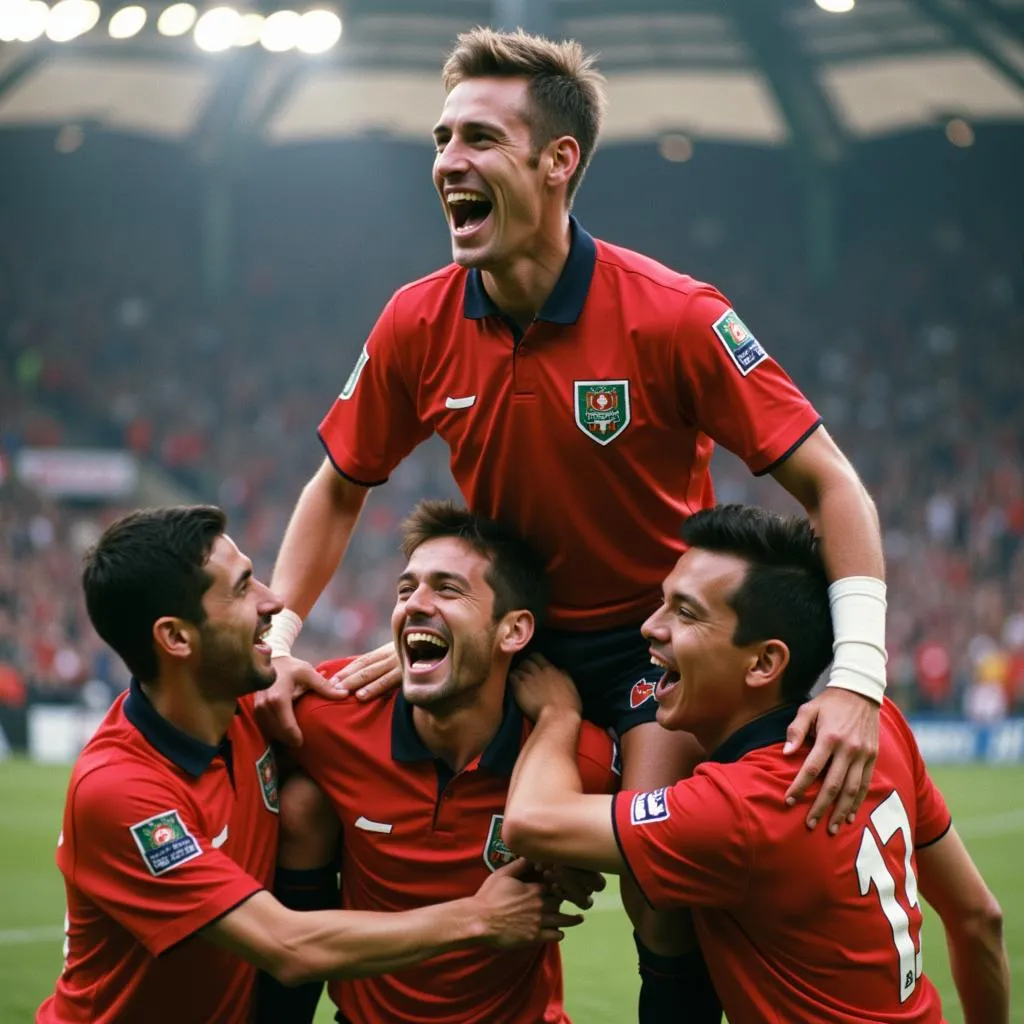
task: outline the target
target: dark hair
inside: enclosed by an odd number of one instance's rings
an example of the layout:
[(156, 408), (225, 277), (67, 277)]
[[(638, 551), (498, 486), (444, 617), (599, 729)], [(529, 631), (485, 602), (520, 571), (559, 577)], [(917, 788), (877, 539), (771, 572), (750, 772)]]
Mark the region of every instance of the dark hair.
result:
[(494, 593), (494, 619), (499, 619), (512, 609), (528, 609), (539, 624), (547, 613), (548, 583), (544, 563), (530, 545), (513, 530), (504, 524), (475, 513), (448, 501), (421, 501), (401, 525), (402, 538), (401, 549), (407, 559), (426, 541), (440, 538), (453, 537), (463, 540), (491, 562), (484, 576)]
[(791, 658), (781, 680), (781, 696), (787, 703), (804, 699), (833, 657), (833, 630), (828, 592), (829, 582), (816, 540), (809, 522), (800, 516), (783, 516), (758, 507), (730, 504), (699, 511), (685, 521), (681, 535), (689, 547), (733, 555), (750, 563), (743, 581), (728, 601), (737, 616), (737, 625), (732, 640), (738, 646), (774, 638), (785, 642)]
[(132, 673), (143, 682), (155, 681), (159, 664), (153, 647), (152, 626), (161, 616), (176, 616), (199, 626), (206, 618), (201, 599), (213, 580), (204, 568), (216, 540), (225, 530), (226, 516), (219, 508), (208, 506), (182, 506), (135, 511), (119, 519), (106, 529), (96, 545), (86, 554), (82, 580), (88, 614), (97, 634), (118, 653)]
[(580, 162), (568, 185), (567, 194), (570, 204), (595, 150), (605, 110), (604, 78), (596, 68), (594, 56), (587, 54), (579, 43), (572, 41), (557, 42), (522, 32), (500, 32), (479, 27), (458, 36), (456, 45), (443, 66), (442, 79), (446, 93), (466, 79), (491, 77), (527, 79), (531, 107), (528, 117), (533, 145), (538, 150), (554, 139), (568, 135), (576, 140), (580, 149)]

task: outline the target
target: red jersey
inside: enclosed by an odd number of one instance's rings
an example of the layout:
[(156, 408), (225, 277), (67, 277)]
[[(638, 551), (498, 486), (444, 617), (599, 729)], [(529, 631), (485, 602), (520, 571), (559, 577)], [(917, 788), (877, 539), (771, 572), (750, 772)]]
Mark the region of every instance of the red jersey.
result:
[(715, 289), (638, 254), (594, 240), (573, 220), (573, 249), (553, 293), (525, 334), (503, 316), (484, 291), (480, 272), (452, 265), (399, 290), (384, 309), (348, 382), (321, 425), (319, 434), (333, 465), (345, 476), (362, 485), (381, 484), (416, 445), (436, 431), (451, 448), (451, 470), (470, 508), (489, 517), (506, 519), (546, 557), (552, 587), (551, 626), (586, 631), (639, 622), (659, 604), (660, 584), (681, 553), (680, 526), (690, 513), (715, 503), (708, 468), (715, 440), (743, 459), (754, 473), (767, 473), (803, 441), (820, 422), (817, 413)]
[[(296, 704), (296, 714), (305, 742), (293, 754), (329, 797), (343, 826), (341, 886), (343, 908), (374, 911), (401, 911), (473, 895), (491, 872), (515, 858), (502, 841), (501, 829), (510, 776), (529, 727), (508, 692), (501, 727), (485, 751), (458, 774), (428, 751), (414, 728), (411, 709), (398, 689), (374, 702), (334, 701), (308, 695)], [(330, 995), (350, 1024), (569, 1024), (564, 1010), (560, 954), (556, 943), (503, 952), (481, 947), (456, 951), (389, 975), (329, 983)], [(578, 758), (585, 789), (590, 792), (612, 792), (616, 787), (614, 745), (607, 733), (584, 722)], [(334, 674), (345, 660), (320, 666), (325, 675)]]
[(803, 810), (785, 807), (784, 795), (792, 778), (792, 761), (781, 754), (786, 729), (797, 709), (788, 705), (756, 720), (734, 733), (690, 779), (651, 793), (622, 793), (615, 797), (613, 819), (620, 848), (644, 895), (655, 908), (691, 906), (704, 955), (728, 1019), (746, 1024), (795, 1020), (805, 1024), (942, 1024), (938, 991), (921, 972), (921, 913), (917, 892), (915, 850), (941, 839), (951, 825), (949, 810), (928, 775), (909, 726), (889, 700), (882, 705), (879, 753), (868, 796), (853, 825), (844, 825), (834, 837), (822, 826), (808, 831)]
[(252, 1018), (255, 967), (194, 935), (271, 883), (276, 860), (278, 829), (278, 783), (273, 755), (255, 722), (250, 702), (243, 701), (221, 745), (213, 748), (180, 732), (157, 713), (134, 680), (128, 693), (118, 698), (79, 758), (71, 775), (57, 855), (67, 894), (65, 963), (54, 994), (38, 1009), (35, 1024), (245, 1024)]

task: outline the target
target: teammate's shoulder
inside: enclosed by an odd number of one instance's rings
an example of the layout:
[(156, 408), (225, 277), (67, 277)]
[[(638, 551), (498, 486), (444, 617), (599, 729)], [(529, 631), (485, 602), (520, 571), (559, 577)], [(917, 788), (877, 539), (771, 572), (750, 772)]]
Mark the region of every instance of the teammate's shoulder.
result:
[(654, 259), (638, 252), (601, 240), (595, 240), (597, 248), (597, 262), (613, 274), (632, 275), (651, 284), (677, 293), (684, 298), (701, 292), (719, 294), (714, 286), (684, 273), (677, 271)]
[(466, 269), (454, 263), (450, 263), (426, 275), (399, 287), (392, 296), (391, 303), (403, 307), (437, 299), (456, 286), (461, 291), (467, 273)]

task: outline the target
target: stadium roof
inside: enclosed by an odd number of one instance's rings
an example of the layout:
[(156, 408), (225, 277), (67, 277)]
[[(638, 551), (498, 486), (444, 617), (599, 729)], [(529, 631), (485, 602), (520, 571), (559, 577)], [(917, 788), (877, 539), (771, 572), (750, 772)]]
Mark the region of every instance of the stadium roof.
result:
[[(604, 141), (642, 139), (679, 131), (693, 138), (777, 145), (792, 141), (819, 160), (836, 160), (849, 142), (942, 123), (957, 115), (971, 121), (1024, 121), (1024, 0), (861, 0), (846, 14), (827, 13), (810, 0), (343, 0), (337, 7), (345, 29), (338, 45), (323, 55), (266, 51), (261, 45), (214, 54), (199, 50), (191, 33), (169, 39), (154, 25), (165, 4), (149, 5), (146, 27), (131, 39), (111, 39), (106, 25), (119, 4), (101, 0), (102, 16), (94, 28), (70, 42), (0, 42), (0, 127), (91, 122), (119, 131), (197, 142), (226, 130), (255, 135), (273, 145), (376, 133), (425, 140), (442, 101), (438, 67), (457, 33), (478, 24), (521, 24), (557, 37), (571, 36), (599, 54), (612, 99)], [(6, 15), (30, 0), (0, 0), (0, 39)], [(264, 15), (289, 4), (259, 0)]]

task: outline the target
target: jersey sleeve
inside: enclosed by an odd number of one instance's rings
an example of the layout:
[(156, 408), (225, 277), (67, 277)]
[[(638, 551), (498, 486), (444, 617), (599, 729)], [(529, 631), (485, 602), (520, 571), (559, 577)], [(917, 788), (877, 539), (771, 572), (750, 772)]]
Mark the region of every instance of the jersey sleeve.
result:
[(914, 778), (916, 809), (914, 836), (914, 846), (918, 849), (930, 845), (943, 837), (952, 825), (951, 813), (941, 793), (930, 777), (911, 727), (893, 702), (885, 698), (882, 714), (891, 721), (903, 737), (910, 754)]
[(619, 753), (617, 744), (608, 733), (589, 722), (584, 721), (581, 730), (577, 754), (577, 763), (584, 792), (590, 794), (610, 794), (618, 791), (620, 780)]
[(142, 771), (127, 774), (119, 768), (96, 770), (81, 779), (70, 796), (64, 827), (71, 854), (59, 859), (68, 880), (156, 956), (218, 919), (264, 887), (221, 851), (213, 847), (209, 837), (198, 827), (192, 803), (185, 793)]
[(421, 422), (415, 403), (415, 376), (410, 377), (402, 365), (403, 341), (398, 323), (398, 295), (388, 303), (373, 329), (346, 383), (319, 428), (320, 439), (334, 467), (352, 481), (367, 486), (380, 485), (412, 449), (432, 433), (431, 425)]
[(710, 288), (702, 288), (690, 296), (682, 311), (673, 340), (672, 359), (684, 413), (699, 429), (743, 460), (754, 474), (764, 474), (789, 455), (821, 422), (819, 414), (721, 295)]
[(728, 909), (741, 903), (747, 891), (753, 854), (749, 813), (720, 771), (699, 767), (692, 778), (649, 792), (624, 791), (613, 797), (613, 826), (623, 858), (648, 903), (656, 910), (689, 906), (705, 906)]

